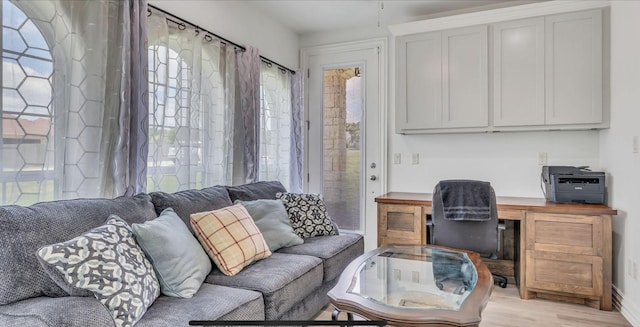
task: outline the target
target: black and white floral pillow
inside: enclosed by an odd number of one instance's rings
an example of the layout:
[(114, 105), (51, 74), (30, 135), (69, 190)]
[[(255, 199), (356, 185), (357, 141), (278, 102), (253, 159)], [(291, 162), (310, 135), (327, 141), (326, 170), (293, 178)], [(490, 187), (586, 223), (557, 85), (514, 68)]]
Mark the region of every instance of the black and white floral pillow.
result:
[(333, 223), (326, 210), (322, 195), (318, 194), (278, 193), (275, 196), (282, 201), (286, 209), (293, 229), (302, 239), (318, 236), (338, 235), (338, 231), (336, 227)]
[(147, 309), (159, 295), (160, 291), (159, 283), (152, 266), (142, 250), (135, 241), (131, 227), (118, 216), (112, 215), (105, 224), (71, 240), (43, 247), (36, 252), (38, 259), (52, 279), (64, 289), (79, 291), (90, 291), (108, 310), (111, 314), (116, 326), (132, 326), (143, 316)]

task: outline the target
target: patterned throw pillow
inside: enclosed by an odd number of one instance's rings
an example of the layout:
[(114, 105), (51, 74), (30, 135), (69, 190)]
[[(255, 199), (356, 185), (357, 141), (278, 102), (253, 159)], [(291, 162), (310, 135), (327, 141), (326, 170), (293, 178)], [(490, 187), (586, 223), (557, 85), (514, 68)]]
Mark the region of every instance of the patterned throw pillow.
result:
[(105, 224), (71, 240), (43, 247), (37, 251), (38, 260), (56, 283), (65, 282), (61, 287), (88, 290), (106, 307), (111, 314), (116, 326), (132, 326), (143, 316), (147, 309), (155, 300), (159, 296), (160, 290), (159, 284), (151, 264), (135, 241), (131, 228), (126, 222), (117, 216), (111, 215)]
[(253, 262), (270, 256), (271, 252), (260, 231), (242, 204), (238, 204), (221, 209), (207, 212), (191, 214), (191, 224), (201, 244), (217, 266), (225, 275), (232, 276), (238, 273), (245, 267)]
[(338, 235), (338, 231), (333, 224), (331, 219), (326, 211), (322, 195), (318, 194), (279, 193), (275, 196), (282, 201), (286, 209), (294, 231), (303, 239), (313, 237), (319, 236)]

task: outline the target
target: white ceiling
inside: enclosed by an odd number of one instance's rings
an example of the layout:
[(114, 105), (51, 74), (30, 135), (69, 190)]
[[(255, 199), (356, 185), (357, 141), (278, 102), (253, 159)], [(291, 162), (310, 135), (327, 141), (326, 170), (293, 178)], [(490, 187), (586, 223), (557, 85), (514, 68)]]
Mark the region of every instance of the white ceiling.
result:
[(254, 6), (268, 16), (280, 22), (298, 34), (325, 32), (325, 31), (383, 26), (439, 16), (446, 12), (452, 12), (459, 13), (517, 5), (537, 1), (491, 0), (388, 0), (384, 1), (372, 0), (245, 0), (249, 5)]

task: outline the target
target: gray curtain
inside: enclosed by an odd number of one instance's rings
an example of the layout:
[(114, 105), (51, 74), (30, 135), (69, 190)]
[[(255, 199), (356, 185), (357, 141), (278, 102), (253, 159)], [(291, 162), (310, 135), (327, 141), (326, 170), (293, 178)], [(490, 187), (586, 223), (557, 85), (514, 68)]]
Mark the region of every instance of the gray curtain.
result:
[(103, 141), (101, 145), (101, 157), (105, 158), (105, 174), (112, 178), (104, 178), (102, 187), (105, 197), (114, 197), (122, 195), (132, 195), (146, 191), (146, 176), (148, 145), (148, 65), (146, 21), (147, 15), (146, 0), (129, 0), (120, 2), (119, 11), (120, 28), (116, 30), (113, 37), (118, 39), (119, 47), (112, 49), (108, 60), (107, 67), (118, 67), (113, 70), (107, 70), (107, 78), (110, 82), (105, 85), (106, 93), (112, 95), (106, 99), (103, 123), (103, 130), (111, 133), (103, 133)]
[(290, 74), (291, 82), (291, 129), (290, 171), (289, 192), (303, 192), (303, 167), (304, 117), (304, 96), (303, 73), (299, 70), (294, 74)]
[(247, 45), (245, 51), (237, 51), (237, 58), (239, 97), (240, 112), (242, 119), (241, 131), (243, 136), (241, 141), (242, 151), (242, 183), (251, 183), (259, 180), (259, 169), (258, 165), (259, 149), (259, 134), (260, 88), (260, 70), (261, 60), (259, 54), (258, 49)]

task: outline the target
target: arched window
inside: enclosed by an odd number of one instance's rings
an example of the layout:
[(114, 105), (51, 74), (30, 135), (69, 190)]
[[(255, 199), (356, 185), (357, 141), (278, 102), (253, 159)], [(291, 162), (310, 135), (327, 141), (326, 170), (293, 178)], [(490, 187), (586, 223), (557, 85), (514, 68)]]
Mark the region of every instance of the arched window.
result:
[[(149, 73), (149, 141), (148, 172), (148, 190), (178, 191), (181, 184), (189, 184), (189, 176), (181, 176), (179, 171), (186, 171), (180, 167), (189, 164), (193, 144), (189, 139), (189, 119), (191, 115), (190, 90), (191, 74), (189, 66), (177, 52), (165, 45), (150, 45), (148, 51)], [(197, 161), (192, 165), (198, 165)]]
[(52, 82), (54, 69), (51, 50), (38, 26), (13, 2), (5, 0), (2, 3), (2, 25), (3, 29), (2, 46), (3, 71), (1, 80), (2, 92), (1, 119), (2, 123), (0, 145), (2, 152), (0, 163), (0, 204), (30, 204), (37, 201), (50, 200), (55, 197), (55, 177), (54, 142), (50, 141), (54, 134), (54, 109), (52, 104), (53, 94)]
[(215, 185), (228, 185), (232, 183), (234, 149), (233, 144), (234, 132), (235, 60), (235, 49), (222, 44), (218, 40), (192, 26), (176, 24), (162, 13), (153, 11), (147, 19), (149, 80), (149, 149), (147, 171), (147, 191), (157, 191), (172, 192)]

